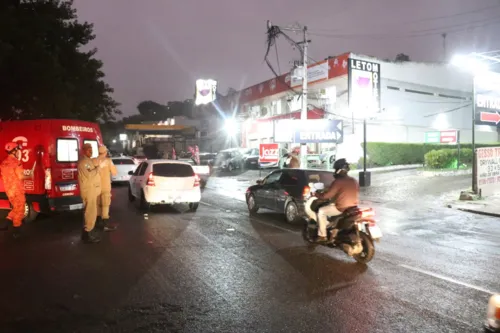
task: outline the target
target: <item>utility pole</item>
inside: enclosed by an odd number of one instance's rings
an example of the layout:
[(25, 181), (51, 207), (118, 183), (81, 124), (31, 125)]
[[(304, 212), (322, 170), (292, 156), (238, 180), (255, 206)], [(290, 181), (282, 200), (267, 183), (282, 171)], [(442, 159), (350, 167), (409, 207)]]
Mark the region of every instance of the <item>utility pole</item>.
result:
[[(302, 52), (303, 58), (303, 66), (302, 97), (301, 121), (307, 121), (308, 111), (308, 68), (307, 64), (308, 54), (307, 55), (308, 47), (307, 32), (307, 28), (305, 25), (303, 28), (303, 42), (300, 44), (303, 44)], [(307, 144), (302, 142), (300, 151), (301, 159), (301, 168), (307, 168), (308, 165), (307, 160)]]
[[(302, 94), (302, 103), (301, 114), (300, 121), (307, 121), (308, 109), (308, 68), (307, 64), (308, 56), (308, 44), (312, 41), (307, 39), (307, 26), (302, 27), (298, 24), (293, 25), (295, 26), (289, 27), (278, 27), (282, 30), (297, 32), (302, 32), (303, 36), (303, 41), (294, 43), (301, 46), (302, 60)], [(307, 143), (301, 143), (300, 155), (301, 159), (301, 168), (307, 168)], [(268, 29), (271, 29), (273, 26), (269, 20), (267, 24)]]
[(443, 37), (443, 48), (444, 54), (443, 61), (446, 61), (447, 56), (446, 41), (447, 33), (443, 33), (441, 36)]

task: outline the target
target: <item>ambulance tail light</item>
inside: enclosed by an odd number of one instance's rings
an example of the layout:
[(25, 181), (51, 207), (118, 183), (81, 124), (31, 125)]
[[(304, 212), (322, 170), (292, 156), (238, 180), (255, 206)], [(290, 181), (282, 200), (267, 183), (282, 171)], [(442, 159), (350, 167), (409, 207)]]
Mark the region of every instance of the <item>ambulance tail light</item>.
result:
[(45, 190), (49, 191), (52, 190), (52, 184), (51, 169), (49, 168), (45, 170)]

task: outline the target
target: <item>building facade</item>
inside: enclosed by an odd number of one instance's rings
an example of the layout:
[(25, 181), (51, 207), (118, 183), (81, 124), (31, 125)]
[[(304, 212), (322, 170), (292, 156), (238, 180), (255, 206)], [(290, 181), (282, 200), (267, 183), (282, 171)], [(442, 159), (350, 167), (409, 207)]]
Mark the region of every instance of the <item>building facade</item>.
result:
[[(309, 88), (308, 95), (308, 119), (337, 119), (343, 121), (343, 143), (338, 145), (337, 149), (351, 152), (355, 150), (361, 155), (360, 143), (363, 139), (363, 120), (367, 120), (367, 142), (394, 142), (421, 143), (425, 141), (426, 132), (448, 130), (460, 130), (460, 142), (470, 144), (472, 137), (472, 100), (473, 80), (471, 75), (452, 65), (446, 64), (407, 62), (391, 62), (352, 53), (346, 53), (309, 66), (308, 71)], [(274, 120), (286, 118), (300, 118), (301, 102), (301, 80), (294, 80), (289, 73), (242, 90), (239, 97), (242, 137), (242, 145), (246, 147), (257, 147), (259, 143), (274, 142)], [(374, 108), (364, 108), (360, 107), (365, 98), (356, 85), (362, 86), (366, 80), (358, 75), (366, 64), (378, 65), (377, 87), (379, 99)], [(476, 125), (476, 143), (499, 142), (499, 135), (496, 126)], [(318, 152), (328, 149), (332, 144), (310, 144), (310, 150)]]

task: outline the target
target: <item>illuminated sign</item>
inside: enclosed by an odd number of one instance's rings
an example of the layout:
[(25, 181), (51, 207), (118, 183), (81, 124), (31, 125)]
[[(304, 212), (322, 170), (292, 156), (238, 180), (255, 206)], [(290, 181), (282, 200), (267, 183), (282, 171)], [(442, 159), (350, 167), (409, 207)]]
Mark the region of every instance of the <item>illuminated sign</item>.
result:
[(368, 114), (378, 112), (381, 104), (380, 97), (380, 64), (362, 60), (349, 58), (348, 67), (348, 79), (349, 83), (348, 87), (349, 91), (349, 108), (356, 113), (366, 117)]
[(199, 79), (196, 81), (195, 102), (196, 105), (204, 105), (212, 102), (216, 99), (217, 85), (217, 81), (209, 79), (209, 80)]

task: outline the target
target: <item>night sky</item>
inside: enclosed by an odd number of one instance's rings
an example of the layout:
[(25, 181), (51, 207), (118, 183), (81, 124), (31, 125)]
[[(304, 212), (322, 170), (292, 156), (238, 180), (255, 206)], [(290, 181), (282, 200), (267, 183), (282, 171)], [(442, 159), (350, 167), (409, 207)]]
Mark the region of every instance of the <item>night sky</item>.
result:
[[(135, 114), (139, 101), (148, 99), (163, 103), (172, 100), (181, 100), (193, 97), (196, 78), (212, 78), (218, 80), (222, 94), (230, 87), (238, 89), (272, 78), (272, 74), (264, 62), (266, 21), (270, 19), (274, 24), (284, 26), (299, 22), (308, 26), (312, 43), (310, 47), (310, 59), (317, 60), (349, 51), (384, 58), (393, 58), (399, 53), (406, 53), (415, 61), (443, 61), (445, 56), (441, 34), (446, 33), (446, 59), (459, 52), (500, 50), (499, 28), (500, 0), (416, 0), (314, 0), (310, 1), (288, 0), (176, 0), (147, 0), (135, 1), (113, 0), (74, 0), (79, 17), (94, 24), (97, 37), (91, 45), (98, 48), (97, 57), (104, 61), (106, 80), (115, 90), (115, 99), (122, 104), (121, 108), (125, 115)], [(280, 39), (278, 46), (281, 73), (289, 70), (291, 60), (300, 54), (285, 41)], [(277, 70), (276, 54), (273, 49), (271, 56)], [(297, 39), (302, 37), (291, 33)]]

